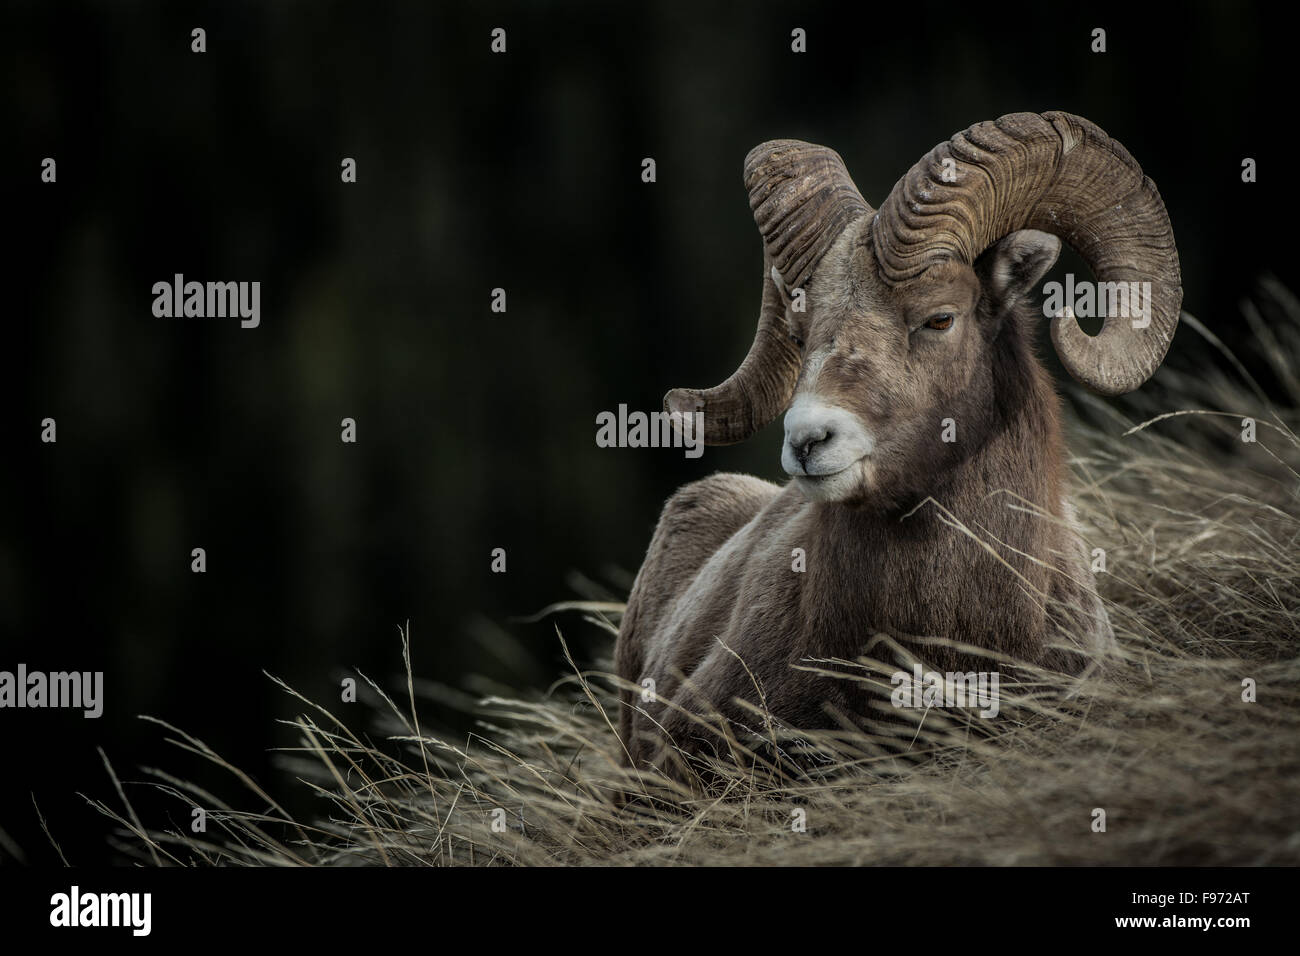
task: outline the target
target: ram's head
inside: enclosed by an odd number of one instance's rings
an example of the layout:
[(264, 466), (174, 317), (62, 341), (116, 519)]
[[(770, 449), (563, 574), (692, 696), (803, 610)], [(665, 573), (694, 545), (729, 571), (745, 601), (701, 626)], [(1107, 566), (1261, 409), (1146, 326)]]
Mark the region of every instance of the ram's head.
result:
[[(764, 143), (746, 157), (745, 180), (765, 251), (762, 306), (755, 341), (740, 368), (722, 384), (708, 390), (674, 389), (664, 399), (668, 412), (703, 411), (707, 444), (740, 442), (787, 409), (782, 464), (812, 499), (850, 503), (902, 501), (918, 487), (919, 476), (933, 475), (985, 439), (996, 423), (994, 390), (1023, 396), (1036, 364), (1029, 349), (1007, 354), (1023, 337), (1004, 334), (1009, 324), (1027, 322), (1030, 311), (1016, 307), (1055, 261), (1063, 239), (1079, 253), (1099, 283), (1140, 283), (1149, 312), (1107, 316), (1099, 335), (1088, 336), (1066, 309), (1052, 319), (1051, 336), (1065, 369), (1078, 381), (1102, 395), (1118, 395), (1140, 386), (1159, 367), (1174, 332), (1182, 300), (1179, 267), (1170, 223), (1156, 187), (1124, 148), (1087, 120), (1064, 113), (1017, 113), (974, 126), (933, 149), (900, 180), (877, 211), (864, 201), (834, 150), (791, 140)], [(941, 440), (945, 417), (963, 430), (954, 443)], [(1007, 376), (1027, 378), (1020, 390)]]

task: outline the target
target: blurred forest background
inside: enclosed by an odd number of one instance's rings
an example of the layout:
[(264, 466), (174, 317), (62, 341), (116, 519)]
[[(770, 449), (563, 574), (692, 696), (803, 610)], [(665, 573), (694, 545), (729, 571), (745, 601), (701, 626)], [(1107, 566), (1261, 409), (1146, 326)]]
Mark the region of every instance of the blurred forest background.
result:
[[(1185, 306), (1231, 345), (1246, 335), (1237, 302), (1267, 272), (1297, 288), (1289, 215), (1274, 208), (1292, 156), (1277, 98), (1291, 87), (1289, 35), (1264, 7), (1207, 3), (1143, 11), (1135, 5), (905, 4), (889, 15), (860, 4), (304, 3), (6, 2), (0, 61), (5, 92), (0, 184), (8, 222), (0, 527), (0, 669), (105, 670), (106, 712), (97, 722), (66, 711), (0, 711), (0, 825), (36, 864), (58, 861), (38, 826), (32, 794), (71, 863), (108, 862), (105, 822), (75, 792), (111, 797), (96, 746), (131, 780), (140, 765), (164, 766), (221, 791), (219, 774), (179, 755), (138, 714), (157, 715), (197, 735), (284, 797), (268, 749), (294, 742), (274, 721), (297, 712), (263, 668), (315, 699), (332, 700), (354, 666), (387, 683), (401, 667), (398, 628), (409, 620), (416, 673), (454, 686), (476, 673), (514, 687), (544, 689), (564, 668), (553, 624), (513, 620), (571, 596), (575, 571), (624, 597), (664, 498), (679, 484), (721, 469), (780, 479), (778, 423), (749, 443), (687, 459), (680, 450), (597, 449), (594, 417), (621, 404), (653, 412), (670, 386), (710, 386), (730, 374), (749, 346), (759, 301), (760, 246), (740, 178), (745, 152), (767, 138), (796, 137), (834, 146), (873, 205), (930, 146), (972, 123), (1017, 110), (1065, 109), (1089, 117), (1126, 145), (1162, 189), (1184, 264)], [(155, 319), (151, 286), (178, 273), (195, 280), (261, 281), (261, 327), (245, 331), (234, 319)], [(570, 619), (563, 626), (580, 659), (608, 646), (606, 637)], [(40, 443), (40, 420), (57, 419), (58, 444)], [(58, 184), (40, 183), (40, 161), (57, 159)], [(1258, 159), (1259, 183), (1241, 183), (1241, 160)], [(340, 183), (342, 158), (357, 159), (358, 183)], [(489, 51), (491, 29), (507, 29), (507, 54)], [(490, 573), (490, 551), (506, 548), (508, 573)], [(357, 420), (358, 443), (340, 442), (342, 418)], [(207, 53), (190, 52), (192, 28), (207, 30)], [(206, 548), (207, 573), (190, 572), (193, 547)], [(1093, 27), (1107, 30), (1107, 53), (1090, 52)], [(790, 52), (793, 28), (807, 30), (807, 53)], [(657, 160), (657, 183), (641, 182), (642, 158)], [(489, 310), (495, 287), (508, 292), (507, 313)], [(1174, 354), (1202, 347), (1183, 329)], [(137, 793), (143, 813), (165, 809)]]

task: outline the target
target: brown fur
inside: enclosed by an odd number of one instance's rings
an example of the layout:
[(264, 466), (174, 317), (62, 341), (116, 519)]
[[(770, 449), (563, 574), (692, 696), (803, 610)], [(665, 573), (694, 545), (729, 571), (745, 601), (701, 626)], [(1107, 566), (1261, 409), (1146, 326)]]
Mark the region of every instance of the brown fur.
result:
[[(622, 691), (619, 730), (633, 764), (673, 771), (677, 756), (718, 747), (718, 740), (680, 712), (717, 708), (741, 733), (762, 731), (761, 720), (737, 701), (747, 701), (793, 727), (870, 726), (871, 701), (860, 683), (821, 676), (793, 667), (809, 658), (858, 658), (874, 634), (890, 634), (938, 670), (989, 670), (994, 665), (916, 640), (931, 635), (1075, 672), (1093, 655), (1086, 634), (1099, 641), (1109, 632), (1062, 495), (1065, 483), (1059, 400), (1033, 349), (1033, 332), (1042, 318), (1024, 299), (1060, 249), (1015, 233), (971, 268), (951, 262), (898, 289), (881, 282), (869, 247), (870, 217), (863, 217), (829, 252), (808, 286), (809, 313), (791, 318), (806, 355), (799, 386), (854, 410), (880, 434), (871, 477), (842, 502), (813, 502), (792, 482), (782, 487), (742, 475), (718, 474), (683, 487), (668, 500), (630, 595), (616, 650), (617, 674), (634, 685), (653, 678), (654, 698)], [(956, 314), (954, 328), (942, 334), (918, 327), (937, 310)], [(994, 547), (997, 557), (942, 519), (946, 512)], [(1049, 648), (1060, 627), (1074, 636), (1080, 652)], [(958, 441), (940, 441), (943, 418), (955, 419)], [(806, 551), (806, 572), (792, 571), (794, 548)]]

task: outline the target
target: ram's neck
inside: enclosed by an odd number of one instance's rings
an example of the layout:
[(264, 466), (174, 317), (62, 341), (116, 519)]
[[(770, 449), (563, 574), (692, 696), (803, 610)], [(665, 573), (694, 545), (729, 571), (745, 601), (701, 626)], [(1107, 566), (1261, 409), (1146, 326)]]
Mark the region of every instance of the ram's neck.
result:
[[(837, 579), (826, 583), (838, 593), (852, 593), (837, 622), (829, 611), (816, 625), (842, 634), (845, 651), (861, 641), (864, 630), (907, 635), (939, 635), (1028, 657), (1035, 657), (1045, 625), (1042, 596), (1062, 555), (1061, 519), (1064, 464), (1058, 400), (1045, 373), (1031, 356), (1000, 369), (997, 422), (978, 449), (960, 463), (930, 497), (906, 512), (884, 515), (834, 506), (819, 509), (820, 538), (826, 543), (827, 571)], [(866, 587), (839, 587), (853, 580), (870, 582)], [(935, 664), (945, 663), (945, 653), (937, 653)], [(946, 663), (958, 663), (958, 658), (948, 653)]]
[(1017, 330), (1001, 340), (993, 369), (994, 397), (990, 404), (994, 422), (975, 452), (955, 469), (950, 491), (954, 506), (975, 515), (1006, 511), (1011, 495), (1025, 500), (1021, 503), (1060, 518), (1065, 484), (1065, 454), (1060, 417), (1060, 403), (1052, 381), (1039, 362), (1026, 338)]

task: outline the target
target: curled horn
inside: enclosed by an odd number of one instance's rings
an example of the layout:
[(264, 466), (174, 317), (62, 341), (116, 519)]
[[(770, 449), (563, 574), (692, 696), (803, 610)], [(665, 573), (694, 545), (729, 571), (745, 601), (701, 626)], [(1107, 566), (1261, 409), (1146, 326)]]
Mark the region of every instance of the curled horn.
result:
[(664, 398), (665, 411), (685, 414), (704, 411), (704, 443), (721, 445), (741, 442), (779, 415), (790, 403), (800, 367), (800, 351), (792, 340), (786, 313), (786, 291), (805, 286), (826, 252), (851, 222), (872, 211), (854, 185), (839, 155), (830, 149), (794, 140), (779, 140), (762, 144), (751, 151), (745, 160), (745, 184), (764, 247), (763, 295), (756, 335), (745, 359), (727, 380), (711, 389), (673, 389)]
[(1086, 119), (1060, 112), (1016, 113), (976, 125), (935, 147), (897, 183), (881, 207), (871, 235), (883, 278), (892, 284), (906, 282), (940, 259), (955, 257), (969, 264), (1009, 232), (1028, 228), (1052, 233), (1076, 249), (1100, 283), (1150, 283), (1149, 323), (1108, 315), (1098, 336), (1086, 336), (1070, 313), (1059, 314), (1052, 320), (1052, 341), (1066, 369), (1077, 381), (1106, 396), (1135, 390), (1153, 374), (1164, 358), (1179, 318), (1182, 295), (1180, 270), (1171, 224), (1157, 188), (1124, 147)]

